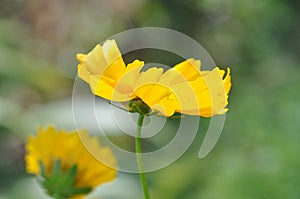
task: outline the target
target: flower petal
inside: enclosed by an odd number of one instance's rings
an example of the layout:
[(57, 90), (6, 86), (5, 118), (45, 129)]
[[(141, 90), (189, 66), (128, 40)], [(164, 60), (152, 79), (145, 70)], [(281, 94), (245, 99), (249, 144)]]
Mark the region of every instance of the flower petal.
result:
[(134, 92), (135, 85), (140, 75), (140, 71), (142, 68), (144, 64), (144, 62), (143, 61), (135, 60), (135, 61), (129, 64), (128, 65), (124, 74), (116, 84), (115, 87), (116, 90), (121, 93), (128, 96), (129, 97), (133, 95), (133, 90)]
[(188, 81), (192, 81), (199, 77), (200, 75), (200, 67), (201, 63), (200, 60), (190, 59), (188, 59), (174, 66), (173, 69), (180, 74)]
[(103, 53), (104, 54), (107, 65), (105, 68), (105, 73), (104, 71), (103, 75), (117, 80), (124, 74), (126, 67), (126, 66), (123, 60), (119, 49), (115, 40), (107, 40), (103, 45), (102, 47)]
[(163, 69), (161, 68), (154, 67), (149, 69), (148, 70), (141, 73), (136, 83), (135, 88), (136, 89), (145, 85), (152, 84), (156, 83), (160, 78), (163, 72)]
[(106, 99), (115, 101), (120, 102), (128, 101), (130, 97), (125, 94), (121, 93), (117, 90), (116, 91), (115, 86), (112, 86), (110, 82), (108, 82), (112, 80), (108, 78), (100, 78), (99, 80), (99, 77), (94, 75), (91, 75), (90, 78), (90, 87), (92, 92), (96, 95)]

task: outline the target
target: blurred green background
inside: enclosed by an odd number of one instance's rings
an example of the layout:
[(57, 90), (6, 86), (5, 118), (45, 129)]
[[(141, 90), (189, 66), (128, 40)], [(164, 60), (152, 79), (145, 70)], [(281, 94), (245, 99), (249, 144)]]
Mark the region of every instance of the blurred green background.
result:
[[(80, 52), (88, 52), (94, 45), (119, 32), (132, 28), (148, 26), (156, 26), (174, 29), (188, 35), (203, 45), (218, 65), (232, 67), (233, 86), (230, 96), (230, 110), (227, 115), (225, 127), (217, 145), (205, 159), (198, 159), (199, 147), (209, 120), (203, 118), (202, 127), (195, 141), (187, 153), (174, 164), (157, 172), (147, 174), (153, 198), (176, 199), (284, 199), (300, 199), (300, 158), (297, 154), (300, 150), (300, 68), (299, 63), (300, 55), (300, 2), (295, 0), (253, 0), (188, 0), (184, 1), (168, 0), (120, 0), (108, 1), (86, 0), (0, 0), (0, 199), (39, 198), (46, 198), (34, 179), (24, 171), (24, 144), (28, 134), (34, 134), (39, 125), (55, 124), (59, 128), (73, 129), (71, 105), (72, 86), (76, 75), (76, 66), (75, 53)], [(92, 198), (112, 199), (123, 198), (141, 198), (138, 176), (121, 173), (116, 182), (99, 188)], [(115, 140), (120, 140), (127, 145), (132, 145), (132, 141), (124, 142), (124, 138), (114, 135)]]

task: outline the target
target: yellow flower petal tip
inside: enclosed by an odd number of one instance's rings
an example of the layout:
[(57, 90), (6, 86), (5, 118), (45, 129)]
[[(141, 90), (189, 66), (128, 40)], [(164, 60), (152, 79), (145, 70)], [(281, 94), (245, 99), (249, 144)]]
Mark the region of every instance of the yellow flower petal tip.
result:
[(165, 71), (161, 68), (153, 67), (141, 72), (144, 62), (136, 60), (126, 66), (124, 62), (119, 49), (115, 40), (107, 40), (102, 46), (98, 45), (90, 52), (86, 55), (78, 53), (77, 58), (79, 62), (78, 69), (78, 76), (89, 84), (92, 92), (96, 95), (111, 101), (127, 103), (126, 107), (130, 107), (131, 100), (140, 99), (143, 103), (149, 107), (151, 111), (167, 117), (172, 116), (176, 111), (183, 114), (196, 115), (206, 117), (210, 117), (219, 114), (223, 114), (227, 111), (228, 99), (228, 95), (231, 88), (231, 83), (230, 68), (227, 69), (227, 73), (217, 67), (212, 70), (201, 70), (201, 61), (191, 58), (179, 63), (169, 70)]
[[(44, 175), (50, 177), (54, 171), (58, 160), (59, 162), (59, 167), (64, 174), (75, 167), (76, 167), (76, 172), (74, 184), (74, 187), (79, 189), (95, 187), (103, 183), (111, 181), (116, 178), (117, 172), (116, 170), (117, 164), (115, 157), (110, 148), (102, 146), (100, 146), (98, 138), (89, 136), (88, 132), (84, 130), (80, 131), (73, 131), (69, 132), (62, 130), (58, 130), (51, 126), (45, 129), (39, 128), (37, 136), (30, 136), (27, 141), (26, 146), (26, 154), (25, 158), (26, 166), (26, 171), (31, 174), (42, 175), (41, 164), (44, 169)], [(97, 153), (97, 157), (101, 157), (101, 160), (105, 160), (105, 165), (92, 155)], [(82, 141), (84, 138), (84, 143), (90, 147), (88, 151)], [(112, 168), (106, 165), (114, 167)], [(91, 150), (93, 154), (90, 153)]]

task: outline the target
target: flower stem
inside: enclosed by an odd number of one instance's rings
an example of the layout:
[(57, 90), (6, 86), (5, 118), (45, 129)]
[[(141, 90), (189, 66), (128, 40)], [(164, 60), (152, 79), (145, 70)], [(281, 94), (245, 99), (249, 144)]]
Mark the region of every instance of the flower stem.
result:
[(139, 171), (140, 180), (142, 185), (145, 199), (150, 199), (150, 196), (144, 171), (142, 156), (141, 138), (141, 134), (143, 123), (144, 118), (145, 116), (141, 114), (140, 114), (138, 119), (137, 128), (137, 135), (135, 141), (136, 153), (137, 163)]

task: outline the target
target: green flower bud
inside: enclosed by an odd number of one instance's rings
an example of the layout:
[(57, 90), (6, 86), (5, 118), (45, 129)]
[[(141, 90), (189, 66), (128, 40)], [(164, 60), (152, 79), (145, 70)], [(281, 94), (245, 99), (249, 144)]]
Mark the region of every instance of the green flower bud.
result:
[(129, 112), (136, 113), (140, 113), (142, 115), (149, 115), (149, 114), (151, 111), (150, 107), (141, 100), (142, 99), (137, 98), (135, 99), (130, 100), (128, 104), (129, 105), (128, 109), (129, 107)]

